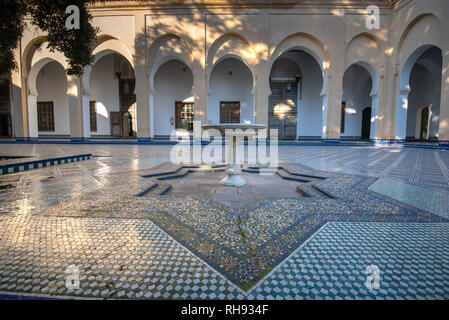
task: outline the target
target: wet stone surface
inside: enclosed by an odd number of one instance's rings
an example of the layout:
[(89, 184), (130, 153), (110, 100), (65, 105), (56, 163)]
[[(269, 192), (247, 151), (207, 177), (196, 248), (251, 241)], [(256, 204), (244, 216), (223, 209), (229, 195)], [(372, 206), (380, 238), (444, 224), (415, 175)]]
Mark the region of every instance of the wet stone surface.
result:
[[(220, 193), (225, 187), (209, 188), (207, 192), (197, 186), (205, 181), (207, 186), (220, 177), (220, 173), (212, 173), (206, 179), (203, 173), (193, 173), (181, 179), (158, 181), (156, 177), (146, 178), (141, 176), (174, 171), (180, 168), (169, 164), (163, 164), (149, 171), (135, 172), (95, 176), (105, 186), (100, 189), (40, 212), (39, 215), (48, 216), (145, 218), (150, 220), (241, 288), (247, 290), (284, 259), (316, 231), (328, 221), (447, 222), (445, 218), (428, 213), (379, 195), (366, 189), (377, 179), (357, 176), (328, 173), (324, 174), (325, 179), (313, 181), (313, 185), (329, 194), (334, 195), (335, 199), (327, 198), (311, 187), (309, 183), (287, 182), (276, 176), (261, 176), (253, 174), (258, 183), (262, 179), (280, 181), (272, 191), (266, 190), (266, 200), (262, 197), (252, 201), (251, 205), (236, 208), (232, 207), (232, 201), (252, 190), (251, 185)], [(136, 198), (137, 194), (155, 182), (174, 185), (173, 191), (163, 196), (158, 196), (150, 192), (145, 196)], [(322, 173), (300, 165), (283, 165), (292, 173), (307, 175), (324, 176)], [(300, 185), (314, 196), (305, 198), (294, 194), (294, 185)], [(191, 190), (191, 194), (187, 196), (187, 190)]]
[[(216, 185), (223, 172), (189, 174), (184, 177), (166, 180), (144, 176), (180, 170), (179, 166), (167, 163), (168, 147), (84, 146), (37, 146), (20, 145), (18, 151), (32, 154), (29, 148), (62, 154), (78, 149), (102, 156), (86, 161), (0, 177), (0, 191), (0, 296), (7, 294), (43, 295), (47, 297), (145, 299), (449, 299), (449, 240), (449, 225), (446, 214), (429, 214), (423, 194), (414, 190), (419, 206), (411, 206), (397, 196), (395, 201), (386, 193), (377, 193), (369, 189), (375, 183), (391, 175), (396, 178), (397, 157), (404, 152), (393, 152), (383, 161), (375, 160), (391, 152), (382, 149), (318, 148), (280, 148), (283, 166), (292, 172), (323, 176), (325, 180), (313, 179), (308, 183), (284, 180), (274, 175), (266, 186), (258, 174), (244, 173), (249, 185), (246, 189), (230, 190)], [(365, 161), (371, 172), (379, 172), (381, 178), (317, 171), (301, 164), (305, 158), (326, 159), (325, 166), (318, 169), (345, 172), (340, 165), (333, 167), (326, 157), (338, 157), (338, 153), (349, 158), (353, 167), (356, 161)], [(415, 169), (428, 163), (443, 169), (447, 167), (447, 154), (419, 151), (423, 156), (421, 162), (410, 161)], [(371, 264), (380, 268), (380, 288), (372, 291), (366, 288), (366, 268)], [(80, 289), (69, 289), (66, 284), (73, 265), (79, 270)], [(432, 179), (422, 170), (416, 175), (417, 186)], [(298, 186), (311, 197), (305, 197), (295, 191)], [(170, 185), (174, 186), (164, 196), (157, 195)], [(243, 196), (252, 199), (248, 205), (241, 203)], [(136, 196), (154, 185), (158, 185), (140, 197)], [(434, 212), (447, 212), (441, 204)], [(416, 152), (411, 151), (406, 154), (405, 161)], [(429, 156), (441, 161), (428, 162)], [(320, 190), (334, 197), (329, 199)]]

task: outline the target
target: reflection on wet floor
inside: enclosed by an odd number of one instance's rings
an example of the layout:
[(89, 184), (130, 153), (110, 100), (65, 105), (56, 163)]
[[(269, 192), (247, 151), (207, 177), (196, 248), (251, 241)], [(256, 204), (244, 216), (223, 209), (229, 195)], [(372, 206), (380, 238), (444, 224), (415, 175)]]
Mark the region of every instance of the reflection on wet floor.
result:
[[(0, 185), (5, 187), (0, 189), (0, 214), (12, 213), (15, 214), (26, 214), (30, 213), (34, 210), (40, 210), (51, 207), (86, 193), (92, 192), (104, 186), (94, 175), (105, 176), (109, 174), (149, 169), (167, 160), (164, 158), (146, 158), (144, 159), (134, 159), (121, 164), (111, 165), (105, 165), (100, 168), (93, 171), (85, 170), (80, 170), (79, 166), (71, 165), (62, 166), (2, 177), (2, 181)], [(89, 167), (89, 163), (85, 166)]]
[(91, 192), (102, 187), (102, 183), (90, 175), (80, 175), (52, 181), (34, 181), (30, 187), (17, 189), (1, 193), (0, 204), (0, 214), (12, 213), (15, 214), (26, 214), (31, 213), (35, 210), (45, 209), (79, 196), (85, 193)]

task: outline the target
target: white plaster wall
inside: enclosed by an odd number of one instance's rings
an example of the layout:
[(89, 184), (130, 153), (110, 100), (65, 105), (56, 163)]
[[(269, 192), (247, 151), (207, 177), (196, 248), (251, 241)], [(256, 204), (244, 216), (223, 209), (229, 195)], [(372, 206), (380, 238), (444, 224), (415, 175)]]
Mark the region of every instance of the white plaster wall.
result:
[(110, 135), (110, 111), (119, 111), (119, 91), (118, 80), (114, 74), (113, 54), (109, 54), (98, 61), (94, 66), (91, 74), (90, 83), (90, 101), (97, 101), (97, 132), (92, 132), (91, 135)]
[(175, 120), (175, 102), (178, 101), (182, 101), (191, 97), (192, 96), (193, 76), (191, 71), (187, 65), (177, 60), (170, 60), (162, 65), (155, 74), (154, 85), (155, 92), (154, 95), (154, 115), (155, 119), (154, 124), (154, 135), (170, 135), (175, 128), (175, 122), (174, 120), (172, 126), (170, 123), (171, 116)]
[[(334, 5), (330, 2), (328, 6), (297, 3), (288, 8), (272, 6), (250, 9), (251, 13), (241, 13), (237, 10), (225, 8), (228, 4), (216, 9), (212, 6), (205, 8), (201, 5), (191, 12), (174, 7), (152, 11), (153, 5), (142, 8), (125, 7), (119, 8), (104, 8), (104, 4), (97, 4), (102, 7), (93, 9), (94, 24), (100, 28), (102, 34), (108, 34), (122, 41), (130, 48), (139, 48), (135, 58), (143, 61), (146, 54), (144, 50), (145, 45), (150, 46), (155, 39), (169, 33), (175, 34), (187, 40), (195, 52), (195, 59), (202, 63), (207, 60), (208, 49), (217, 38), (228, 32), (235, 32), (246, 38), (254, 48), (263, 63), (257, 65), (256, 72), (261, 90), (257, 90), (258, 106), (266, 114), (264, 107), (268, 99), (264, 96), (270, 65), (264, 63), (282, 40), (296, 33), (306, 33), (317, 38), (326, 54), (325, 60), (331, 63), (332, 77), (328, 87), (329, 113), (327, 126), (328, 136), (338, 136), (338, 103), (342, 95), (339, 88), (343, 77), (345, 55), (344, 46), (360, 32), (369, 33), (377, 37), (382, 45), (379, 53), (381, 82), (379, 116), (379, 138), (394, 138), (396, 134), (396, 120), (398, 95), (401, 89), (395, 82), (394, 74), (401, 71), (405, 61), (416, 48), (423, 44), (437, 44), (446, 54), (448, 46), (448, 39), (444, 31), (448, 29), (448, 21), (449, 7), (446, 0), (411, 0), (399, 5), (393, 9), (382, 9), (381, 26), (380, 30), (368, 30), (364, 27), (365, 17), (365, 6), (357, 1), (346, 1)], [(447, 81), (447, 62), (443, 66), (444, 75), (441, 114), (441, 131), (447, 139), (449, 130), (449, 110), (447, 101), (449, 85)], [(321, 121), (311, 124), (318, 118), (313, 115), (304, 117), (300, 114), (298, 135), (310, 135), (321, 136), (321, 130), (316, 132), (316, 127), (321, 127)], [(29, 26), (30, 22), (26, 20), (27, 26), (23, 36), (22, 45), (25, 53), (32, 39), (44, 33)], [(367, 58), (369, 40), (362, 47), (357, 40), (353, 44), (354, 52), (370, 61), (374, 61), (376, 50), (370, 50)], [(206, 86), (196, 86), (198, 101), (204, 104), (208, 90)], [(29, 57), (24, 54), (23, 61), (23, 70), (27, 69)], [(140, 127), (149, 129), (149, 121), (147, 115)], [(141, 89), (138, 96), (148, 96), (150, 91)], [(147, 39), (144, 46), (142, 41), (135, 42), (135, 36)], [(25, 86), (21, 89), (25, 100), (28, 92)], [(193, 66), (194, 73), (205, 68)], [(303, 69), (305, 86), (307, 79), (307, 72)], [(348, 56), (346, 63), (352, 63), (354, 59)], [(319, 49), (317, 45), (311, 45), (309, 49)], [(204, 75), (198, 72), (199, 78), (204, 80)], [(260, 3), (272, 3), (267, 0), (261, 0)], [(423, 18), (413, 25), (417, 17)], [(299, 105), (300, 113), (306, 111)], [(310, 92), (303, 87), (304, 94)], [(37, 51), (36, 58), (41, 54)], [(45, 51), (45, 55), (52, 56)]]
[(352, 137), (360, 137), (361, 135), (363, 111), (366, 107), (371, 107), (372, 101), (370, 94), (372, 87), (372, 81), (370, 75), (364, 68), (357, 65), (352, 65), (346, 72), (343, 79), (343, 96), (342, 101), (346, 101), (345, 128), (345, 132), (341, 134), (341, 136)]
[(58, 62), (50, 62), (41, 69), (37, 78), (37, 91), (38, 93), (37, 102), (44, 102), (53, 101), (55, 124), (55, 132), (38, 131), (40, 135), (70, 135), (70, 128), (68, 104), (67, 91), (67, 80), (64, 69)]
[(297, 135), (301, 137), (304, 136), (308, 136), (321, 137), (322, 113), (322, 100), (321, 93), (323, 81), (322, 76), (322, 72), (316, 60), (310, 55), (304, 52), (297, 52), (299, 53), (289, 54), (289, 55), (298, 65), (302, 73), (302, 97), (298, 96), (298, 126)]
[[(207, 107), (207, 113), (208, 121), (214, 123), (219, 123), (220, 119), (220, 101), (240, 101), (240, 123), (247, 121), (254, 124), (254, 99), (252, 94), (253, 84), (253, 80), (251, 72), (247, 66), (242, 62), (234, 58), (229, 58), (221, 61), (212, 70), (209, 82), (209, 93)], [(232, 71), (232, 75), (229, 75), (229, 71)]]

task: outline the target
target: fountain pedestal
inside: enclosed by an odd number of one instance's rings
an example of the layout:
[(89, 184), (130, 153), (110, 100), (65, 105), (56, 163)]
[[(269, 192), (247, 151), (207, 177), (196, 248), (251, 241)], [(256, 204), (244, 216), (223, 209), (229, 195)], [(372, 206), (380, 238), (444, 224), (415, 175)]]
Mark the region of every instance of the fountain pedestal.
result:
[[(221, 180), (220, 183), (227, 186), (239, 187), (245, 185), (246, 181), (240, 176), (241, 172), (241, 164), (237, 162), (237, 147), (246, 135), (250, 140), (257, 134), (256, 130), (265, 128), (265, 125), (255, 124), (212, 124), (210, 125), (203, 125), (202, 128), (206, 130), (209, 129), (215, 129), (220, 131), (221, 135), (225, 137), (227, 148), (226, 150), (228, 163), (226, 165), (226, 177)], [(245, 131), (248, 129), (254, 129), (254, 134), (249, 134)]]

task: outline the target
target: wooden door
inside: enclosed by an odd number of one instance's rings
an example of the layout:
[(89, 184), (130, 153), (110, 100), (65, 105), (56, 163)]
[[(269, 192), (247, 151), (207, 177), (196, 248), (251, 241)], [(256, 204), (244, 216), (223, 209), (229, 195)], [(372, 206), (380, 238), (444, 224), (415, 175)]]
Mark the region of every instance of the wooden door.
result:
[(187, 103), (179, 101), (175, 101), (175, 128), (178, 129), (183, 129), (189, 131), (193, 131), (194, 111), (194, 107), (193, 103)]
[(54, 132), (55, 130), (54, 108), (52, 100), (48, 102), (37, 102), (37, 106), (38, 126), (38, 131), (49, 132)]
[(297, 111), (298, 89), (298, 82), (290, 82), (272, 81), (271, 86), (272, 94), (269, 98), (269, 125), (270, 129), (277, 129), (279, 139), (284, 140), (289, 140), (296, 139), (297, 127)]
[(221, 102), (220, 103), (220, 123), (226, 124), (227, 123), (240, 123), (240, 101), (223, 101)]
[(111, 136), (121, 137), (122, 135), (122, 113), (120, 112), (112, 112), (111, 110), (110, 115), (110, 122), (111, 132)]

